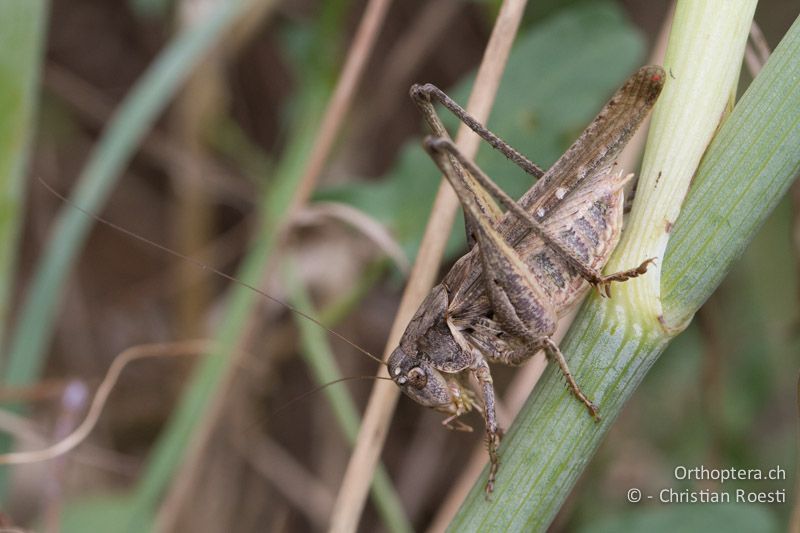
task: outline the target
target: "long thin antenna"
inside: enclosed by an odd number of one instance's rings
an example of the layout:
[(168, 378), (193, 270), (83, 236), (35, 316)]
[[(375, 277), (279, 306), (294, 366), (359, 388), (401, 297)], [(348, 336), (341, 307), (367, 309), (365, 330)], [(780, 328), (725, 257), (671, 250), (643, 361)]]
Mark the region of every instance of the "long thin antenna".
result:
[(270, 413), (270, 417), (274, 417), (281, 412), (295, 403), (324, 389), (331, 385), (352, 380), (385, 380), (392, 381), (392, 378), (372, 375), (366, 375), (364, 376), (351, 376), (339, 378), (318, 386), (290, 400)]
[(327, 327), (318, 320), (293, 306), (274, 297), (257, 287), (242, 281), (224, 272), (191, 257), (183, 254), (140, 235), (83, 208), (57, 191), (41, 177), (37, 176), (38, 181), (57, 198), (91, 218), (129, 237), (137, 240), (173, 256), (188, 262), (199, 268), (213, 273), (227, 280), (249, 289), (297, 314), (322, 328), (368, 357), (385, 366), (386, 364), (382, 359), (377, 357), (347, 338), (343, 335)]

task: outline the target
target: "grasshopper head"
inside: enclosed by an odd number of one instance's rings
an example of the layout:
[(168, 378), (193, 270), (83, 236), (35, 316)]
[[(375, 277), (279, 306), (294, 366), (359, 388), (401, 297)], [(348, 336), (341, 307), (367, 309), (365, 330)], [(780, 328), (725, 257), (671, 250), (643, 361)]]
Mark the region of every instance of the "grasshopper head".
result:
[(434, 368), (429, 361), (409, 356), (399, 346), (390, 356), (387, 364), (389, 373), (392, 378), (405, 394), (423, 406), (430, 407), (442, 412), (453, 415), (464, 413), (472, 407), (472, 396), (471, 391), (466, 390), (453, 374), (445, 374)]

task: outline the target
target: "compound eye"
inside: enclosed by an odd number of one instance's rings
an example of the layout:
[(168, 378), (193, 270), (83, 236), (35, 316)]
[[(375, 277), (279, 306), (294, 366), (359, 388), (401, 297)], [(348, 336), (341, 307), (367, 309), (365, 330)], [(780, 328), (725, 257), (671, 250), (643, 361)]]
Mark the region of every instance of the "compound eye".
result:
[(410, 369), (407, 375), (409, 380), (410, 384), (417, 389), (421, 389), (426, 386), (427, 380), (427, 376), (425, 372), (419, 367), (415, 367)]

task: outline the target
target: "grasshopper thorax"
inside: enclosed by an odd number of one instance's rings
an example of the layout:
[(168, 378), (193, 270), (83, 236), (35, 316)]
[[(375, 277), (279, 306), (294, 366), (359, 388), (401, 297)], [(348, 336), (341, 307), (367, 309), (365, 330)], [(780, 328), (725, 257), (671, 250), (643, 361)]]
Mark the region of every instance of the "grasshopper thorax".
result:
[(446, 288), (442, 285), (437, 285), (428, 296), (408, 326), (398, 346), (389, 357), (387, 364), (390, 376), (406, 395), (420, 404), (451, 415), (460, 415), (470, 410), (474, 405), (474, 396), (465, 383), (462, 375), (470, 363), (469, 354), (466, 354), (453, 337), (446, 318), (449, 299)]

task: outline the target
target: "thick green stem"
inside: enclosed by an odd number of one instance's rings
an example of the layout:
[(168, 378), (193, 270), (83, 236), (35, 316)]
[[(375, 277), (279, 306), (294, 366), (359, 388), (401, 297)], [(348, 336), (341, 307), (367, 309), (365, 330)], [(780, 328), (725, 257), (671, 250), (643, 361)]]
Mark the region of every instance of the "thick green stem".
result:
[[(657, 258), (647, 275), (615, 287), (615, 299), (628, 309), (648, 318), (654, 327), (662, 325), (661, 279), (664, 254), (677, 218), (701, 158), (726, 112), (736, 88), (746, 41), (756, 2), (709, 1), (680, 1), (676, 7), (664, 63), (667, 81), (654, 111), (638, 185), (635, 204), (621, 242), (606, 268), (607, 272), (622, 270), (638, 264), (645, 258)], [(676, 324), (679, 330), (686, 324)]]
[[(651, 230), (641, 230), (645, 243), (628, 237), (615, 257), (621, 262), (638, 247), (666, 246), (661, 283), (653, 288), (615, 286), (614, 298), (603, 300), (594, 295), (587, 301), (562, 346), (573, 372), (585, 391), (600, 405), (604, 420), (595, 425), (580, 404), (572, 399), (551, 367), (515, 422), (501, 448), (501, 470), (493, 500), (484, 501), (483, 480), (476, 485), (452, 524), (452, 530), (544, 530), (550, 523), (617, 414), (674, 335), (682, 328), (723, 278), (728, 269), (794, 179), (800, 165), (800, 18), (791, 28), (756, 81), (750, 87), (711, 143), (694, 175), (692, 189), (666, 243), (655, 228), (666, 221), (650, 217)], [(674, 113), (683, 113), (699, 95), (687, 91), (689, 101), (673, 100), (662, 112), (669, 124)], [(699, 35), (722, 21), (713, 17), (705, 22), (685, 26)], [(646, 298), (659, 296), (663, 289), (663, 320), (658, 320), (660, 307)], [(649, 206), (646, 195), (641, 219), (646, 221), (649, 208), (664, 209), (656, 205)], [(744, 35), (733, 36), (729, 49), (743, 43)], [(650, 194), (653, 203), (676, 201), (672, 196), (665, 199)], [(676, 153), (664, 158), (665, 164), (683, 155)], [(685, 133), (679, 123), (673, 136)], [(660, 153), (653, 141), (647, 147)], [(649, 170), (658, 176), (658, 165)], [(697, 114), (684, 115), (698, 121)], [(679, 14), (687, 3), (678, 5)]]

